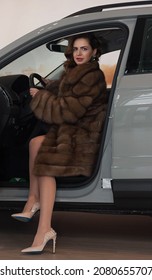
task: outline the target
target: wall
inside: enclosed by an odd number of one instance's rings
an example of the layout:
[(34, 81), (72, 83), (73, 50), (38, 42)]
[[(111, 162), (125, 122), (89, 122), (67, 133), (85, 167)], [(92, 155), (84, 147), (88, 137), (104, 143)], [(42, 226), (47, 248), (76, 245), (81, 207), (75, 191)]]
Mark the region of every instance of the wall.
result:
[(70, 14), (75, 12), (89, 7), (107, 4), (117, 2), (115, 3), (126, 2), (133, 2), (130, 0), (115, 0), (117, 1), (109, 0), (75, 0), (77, 1), (69, 0), (10, 0), (0, 0), (1, 8), (0, 7), (1, 12), (0, 23), (1, 28), (0, 29), (0, 48), (1, 48), (23, 35), (41, 26), (60, 19)]

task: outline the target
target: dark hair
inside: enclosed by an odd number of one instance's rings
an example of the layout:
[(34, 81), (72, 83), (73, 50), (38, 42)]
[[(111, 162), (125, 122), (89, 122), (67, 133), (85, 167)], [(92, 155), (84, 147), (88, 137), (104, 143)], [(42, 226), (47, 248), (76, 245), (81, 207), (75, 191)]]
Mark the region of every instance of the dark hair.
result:
[(99, 42), (99, 41), (93, 33), (87, 33), (83, 34), (80, 34), (70, 37), (68, 42), (68, 46), (65, 52), (65, 57), (66, 55), (67, 61), (65, 63), (65, 67), (74, 67), (76, 64), (73, 59), (73, 46), (76, 39), (78, 39), (82, 38), (87, 39), (93, 50), (96, 49), (97, 49), (96, 55), (94, 59), (98, 61), (98, 60), (102, 53), (102, 49), (101, 42)]

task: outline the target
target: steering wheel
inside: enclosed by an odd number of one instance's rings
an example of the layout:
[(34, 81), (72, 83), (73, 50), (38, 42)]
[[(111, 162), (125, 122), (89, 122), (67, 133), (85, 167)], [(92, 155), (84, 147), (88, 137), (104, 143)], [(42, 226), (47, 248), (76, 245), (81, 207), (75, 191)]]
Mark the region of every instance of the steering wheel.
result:
[[(39, 74), (35, 73), (31, 73), (33, 74), (30, 74), (29, 79), (29, 86), (32, 87), (40, 89), (44, 88), (46, 85), (42, 78)], [(40, 82), (41, 86), (37, 86), (34, 81), (34, 79), (36, 79)]]

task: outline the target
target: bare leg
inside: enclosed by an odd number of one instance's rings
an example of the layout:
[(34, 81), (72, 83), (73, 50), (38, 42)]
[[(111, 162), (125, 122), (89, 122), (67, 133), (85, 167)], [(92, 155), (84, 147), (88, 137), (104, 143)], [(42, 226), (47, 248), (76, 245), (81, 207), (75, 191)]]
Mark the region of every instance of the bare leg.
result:
[(38, 227), (36, 235), (33, 242), (32, 247), (37, 246), (38, 246), (43, 242), (44, 236), (46, 232), (50, 231), (51, 227), (51, 223), (53, 208), (55, 199), (56, 189), (56, 181), (54, 177), (49, 177), (45, 176), (43, 177), (38, 177), (39, 186), (40, 196), (40, 215)]
[(30, 211), (32, 207), (35, 202), (39, 202), (39, 192), (38, 181), (38, 177), (33, 174), (33, 168), (35, 159), (38, 151), (45, 137), (45, 136), (41, 135), (43, 136), (38, 136), (32, 139), (29, 144), (29, 171), (30, 183), (29, 194), (28, 199), (24, 207), (23, 212)]

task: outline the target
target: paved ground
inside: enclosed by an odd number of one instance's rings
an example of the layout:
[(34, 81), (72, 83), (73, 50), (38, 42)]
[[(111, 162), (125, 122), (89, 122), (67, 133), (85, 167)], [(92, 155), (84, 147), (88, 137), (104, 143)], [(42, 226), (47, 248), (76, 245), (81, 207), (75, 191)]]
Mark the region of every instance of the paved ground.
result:
[(0, 230), (0, 260), (18, 260), (16, 259), (24, 260), (66, 260), (70, 259), (75, 260), (113, 260), (124, 259), (128, 260), (130, 259), (139, 260), (143, 259), (148, 260), (152, 259), (152, 218), (148, 216), (128, 216), (108, 215), (81, 213), (59, 212), (54, 212), (53, 221), (53, 228), (57, 231), (58, 235), (57, 241), (56, 254), (52, 254), (52, 242), (49, 243), (42, 254), (38, 255), (25, 255), (20, 253), (21, 249), (30, 246), (36, 230), (38, 219), (38, 213), (30, 223), (23, 223), (13, 220), (10, 216), (12, 211), (0, 211), (0, 218), (1, 225)]

